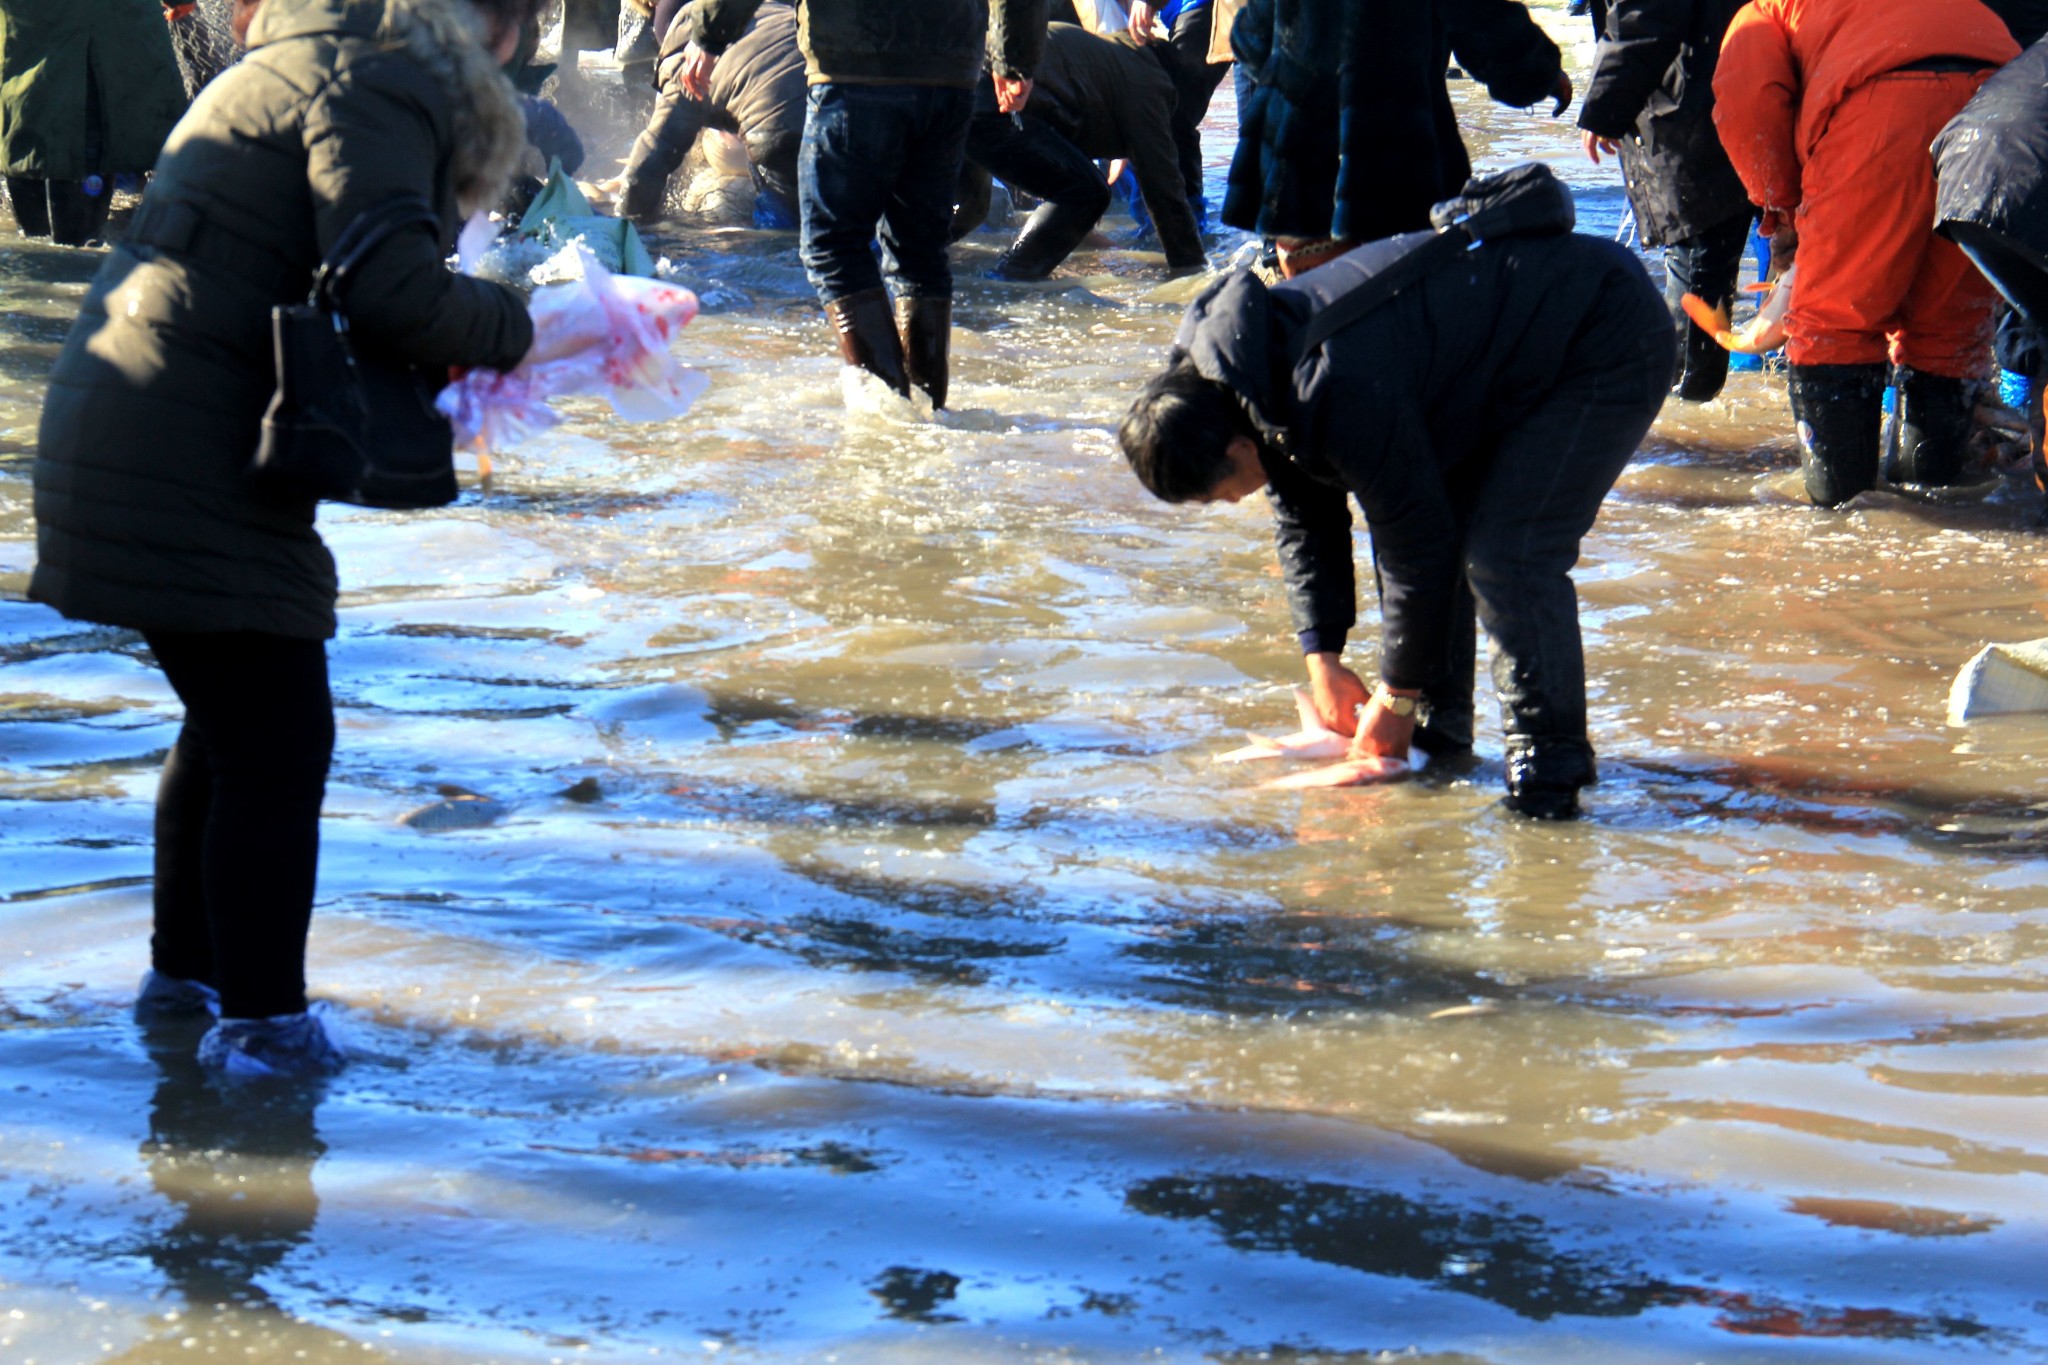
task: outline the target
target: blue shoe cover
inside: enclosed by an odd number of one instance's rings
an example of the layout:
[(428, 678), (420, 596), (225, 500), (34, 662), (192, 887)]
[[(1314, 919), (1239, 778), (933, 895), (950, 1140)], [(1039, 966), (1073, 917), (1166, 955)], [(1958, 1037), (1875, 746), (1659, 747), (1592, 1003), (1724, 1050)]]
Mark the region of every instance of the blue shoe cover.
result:
[(343, 1067), (346, 1057), (317, 1015), (305, 1012), (254, 1019), (222, 1019), (200, 1041), (196, 1058), (202, 1067), (229, 1081), (308, 1079), (333, 1075)]
[(220, 1012), (219, 994), (214, 988), (200, 981), (175, 977), (151, 968), (142, 979), (132, 1015), (137, 1024), (146, 1026), (158, 1024), (217, 1018)]

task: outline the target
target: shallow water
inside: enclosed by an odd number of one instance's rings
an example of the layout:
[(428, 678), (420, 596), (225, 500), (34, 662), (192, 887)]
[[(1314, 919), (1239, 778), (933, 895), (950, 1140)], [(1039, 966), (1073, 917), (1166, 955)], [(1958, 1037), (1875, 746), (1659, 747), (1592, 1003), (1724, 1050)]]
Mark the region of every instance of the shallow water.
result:
[[(1744, 374), (1717, 405), (1667, 413), (1601, 517), (1580, 572), (1603, 779), (1578, 826), (1531, 827), (1500, 812), (1498, 731), (1476, 770), (1380, 789), (1265, 794), (1211, 755), (1290, 721), (1295, 664), (1263, 509), (1154, 505), (1122, 469), (1106, 430), (1161, 351), (1190, 285), (1157, 285), (1157, 255), (1094, 250), (1042, 288), (976, 281), (998, 237), (965, 248), (953, 413), (933, 425), (849, 412), (788, 239), (734, 233), (661, 241), (710, 302), (683, 345), (714, 386), (686, 420), (621, 428), (590, 409), (441, 514), (322, 513), (348, 588), (333, 663), (341, 724), (310, 970), (360, 1060), (320, 1096), (227, 1104), (193, 1074), (188, 1039), (142, 1039), (125, 1012), (146, 954), (151, 794), (179, 709), (131, 635), (66, 622), (20, 599), (32, 555), (27, 478), (39, 385), (91, 262), (0, 241), (0, 1231), (0, 1361), (324, 1360), (1365, 1361), (1386, 1350), (1439, 1361), (2028, 1359), (2047, 1354), (2048, 790), (2037, 723), (1943, 726), (1946, 681), (1982, 641), (2043, 635), (2036, 497), (2015, 486), (1935, 504), (1884, 493), (1836, 516), (1801, 507), (1779, 384)], [(1576, 163), (1568, 125), (1473, 105), (1475, 159), (1550, 158), (1581, 184), (1585, 225), (1613, 229), (1614, 178)]]

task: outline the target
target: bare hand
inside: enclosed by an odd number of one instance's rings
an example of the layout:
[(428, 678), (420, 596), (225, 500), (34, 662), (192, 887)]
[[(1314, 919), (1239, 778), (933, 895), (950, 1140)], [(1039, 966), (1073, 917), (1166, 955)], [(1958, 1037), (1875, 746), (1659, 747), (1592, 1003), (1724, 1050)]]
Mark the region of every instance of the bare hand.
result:
[(993, 75), (992, 79), (997, 98), (998, 111), (1004, 114), (1014, 114), (1026, 109), (1034, 88), (1033, 80), (1028, 78)]
[(684, 50), (684, 61), (679, 78), (682, 91), (691, 98), (700, 101), (708, 100), (710, 83), (718, 58), (691, 43)]
[(1582, 131), (1582, 144), (1590, 161), (1595, 165), (1601, 164), (1601, 154), (1618, 157), (1619, 145), (1617, 140), (1600, 136), (1590, 131)]
[(1305, 659), (1309, 677), (1311, 698), (1321, 723), (1335, 733), (1350, 736), (1356, 731), (1358, 708), (1369, 701), (1370, 692), (1357, 674), (1342, 664), (1337, 652), (1306, 654)]
[(1551, 92), (1554, 103), (1552, 114), (1554, 118), (1562, 115), (1573, 99), (1574, 87), (1568, 73), (1560, 72)]
[(1798, 235), (1794, 219), (1794, 209), (1765, 210), (1759, 230), (1768, 240), (1770, 251), (1770, 263), (1767, 282), (1775, 282), (1794, 264), (1798, 245)]
[(1416, 723), (1414, 716), (1400, 716), (1385, 707), (1375, 692), (1361, 716), (1346, 758), (1354, 761), (1378, 757), (1408, 760)]
[(1130, 36), (1135, 43), (1141, 46), (1148, 45), (1153, 39), (1153, 27), (1157, 19), (1158, 11), (1156, 6), (1143, 0), (1137, 0), (1130, 6), (1128, 30)]

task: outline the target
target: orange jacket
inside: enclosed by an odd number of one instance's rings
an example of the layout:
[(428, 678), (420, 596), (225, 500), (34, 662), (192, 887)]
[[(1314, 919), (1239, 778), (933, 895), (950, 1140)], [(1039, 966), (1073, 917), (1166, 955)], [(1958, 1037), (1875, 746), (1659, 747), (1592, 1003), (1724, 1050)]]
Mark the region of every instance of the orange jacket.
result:
[(1735, 16), (1726, 35), (1714, 79), (1715, 120), (1722, 144), (1755, 204), (1767, 208), (1794, 208), (1802, 202), (1801, 167), (1844, 96), (1870, 79), (1930, 57), (1976, 59), (2002, 66), (2020, 51), (2003, 22), (1978, 0), (1750, 0)]

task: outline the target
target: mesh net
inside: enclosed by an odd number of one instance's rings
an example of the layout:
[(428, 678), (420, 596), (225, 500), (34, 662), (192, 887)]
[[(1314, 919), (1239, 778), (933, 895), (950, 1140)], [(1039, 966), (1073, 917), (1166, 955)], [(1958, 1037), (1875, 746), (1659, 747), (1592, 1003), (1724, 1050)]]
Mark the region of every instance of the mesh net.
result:
[(173, 47), (188, 97), (192, 97), (241, 54), (230, 28), (231, 0), (195, 0), (170, 25)]

